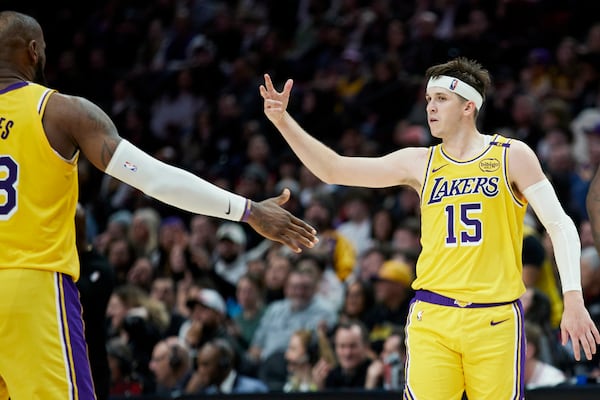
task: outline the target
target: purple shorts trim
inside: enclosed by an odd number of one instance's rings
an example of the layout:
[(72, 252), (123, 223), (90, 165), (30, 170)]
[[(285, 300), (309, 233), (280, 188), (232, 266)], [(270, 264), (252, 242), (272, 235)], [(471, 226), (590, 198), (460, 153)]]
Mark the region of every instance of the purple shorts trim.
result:
[(445, 306), (461, 308), (483, 308), (500, 306), (514, 303), (514, 301), (491, 303), (466, 303), (432, 292), (425, 290), (417, 290), (413, 299), (425, 302), (438, 305)]

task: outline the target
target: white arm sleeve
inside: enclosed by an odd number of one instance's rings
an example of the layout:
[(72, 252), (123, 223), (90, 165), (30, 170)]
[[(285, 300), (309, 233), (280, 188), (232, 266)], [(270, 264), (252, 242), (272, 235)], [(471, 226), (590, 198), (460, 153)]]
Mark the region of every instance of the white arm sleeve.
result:
[(121, 140), (105, 171), (108, 174), (140, 190), (149, 196), (176, 207), (195, 213), (239, 222), (245, 210), (246, 198), (220, 188), (184, 170), (171, 166), (152, 157), (125, 140)]
[(549, 234), (553, 246), (557, 266), (560, 277), (563, 292), (574, 290), (581, 291), (580, 257), (581, 253), (581, 246), (578, 232), (572, 220), (564, 211), (552, 186), (548, 180), (545, 179), (530, 186), (524, 190), (523, 194), (531, 205), (535, 213)]

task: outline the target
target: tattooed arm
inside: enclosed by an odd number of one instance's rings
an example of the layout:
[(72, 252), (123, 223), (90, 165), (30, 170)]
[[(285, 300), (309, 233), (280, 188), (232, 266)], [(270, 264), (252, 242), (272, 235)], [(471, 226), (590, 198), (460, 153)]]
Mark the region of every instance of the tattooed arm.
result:
[(53, 148), (65, 158), (70, 159), (77, 150), (81, 150), (91, 163), (99, 169), (105, 171), (121, 139), (113, 122), (99, 107), (84, 98), (71, 96), (55, 93), (49, 98), (44, 117), (44, 127), (49, 141)]

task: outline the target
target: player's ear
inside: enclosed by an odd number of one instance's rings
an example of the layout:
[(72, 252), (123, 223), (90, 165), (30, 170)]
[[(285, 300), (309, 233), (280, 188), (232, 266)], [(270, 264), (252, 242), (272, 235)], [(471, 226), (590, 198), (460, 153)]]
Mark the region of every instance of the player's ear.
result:
[(35, 40), (30, 40), (27, 47), (28, 47), (28, 52), (29, 56), (33, 63), (33, 64), (37, 64), (39, 57), (40, 48), (39, 47), (39, 43)]
[(464, 102), (464, 106), (463, 111), (465, 114), (468, 113), (472, 113), (476, 112), (476, 106), (474, 102), (469, 100), (469, 101)]

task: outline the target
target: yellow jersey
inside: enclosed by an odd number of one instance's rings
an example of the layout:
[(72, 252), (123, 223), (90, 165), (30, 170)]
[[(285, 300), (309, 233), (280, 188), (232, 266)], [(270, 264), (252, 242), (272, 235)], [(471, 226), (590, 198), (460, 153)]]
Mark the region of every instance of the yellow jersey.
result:
[(74, 217), (78, 196), (77, 155), (71, 160), (66, 160), (51, 148), (43, 128), (42, 120), (47, 102), (54, 90), (29, 82), (18, 82), (0, 91), (0, 269), (22, 268), (55, 271), (70, 275), (76, 280), (79, 276), (79, 263), (76, 249)]
[(517, 300), (524, 292), (525, 288), (522, 278), (522, 247), (524, 218), (527, 205), (526, 200), (518, 197), (512, 189), (508, 175), (507, 155), (510, 150), (510, 140), (496, 134), (477, 157), (469, 160), (456, 160), (445, 153), (442, 144), (430, 148), (424, 181), (421, 191), (421, 206), (422, 250), (417, 263), (417, 277), (412, 286), (415, 290), (424, 289), (461, 301), (475, 303), (491, 303)]

